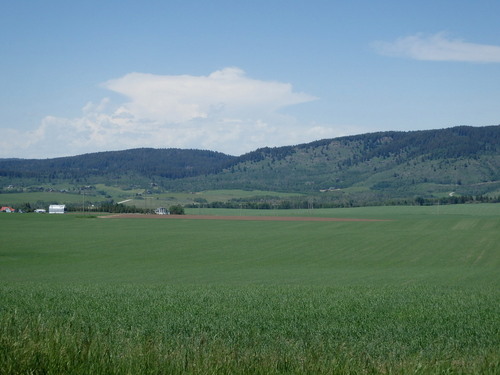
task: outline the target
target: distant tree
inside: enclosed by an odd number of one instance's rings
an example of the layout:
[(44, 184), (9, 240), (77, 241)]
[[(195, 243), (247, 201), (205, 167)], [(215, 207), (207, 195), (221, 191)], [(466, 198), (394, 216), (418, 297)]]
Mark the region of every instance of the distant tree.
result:
[(19, 211), (27, 212), (31, 212), (33, 211), (31, 206), (29, 202), (27, 202), (16, 206), (16, 210)]
[(183, 215), (185, 214), (184, 207), (179, 204), (177, 205), (173, 205), (169, 207), (169, 210), (171, 214), (176, 215)]
[(423, 206), (425, 203), (425, 199), (422, 197), (419, 197), (415, 198), (415, 203), (418, 205)]

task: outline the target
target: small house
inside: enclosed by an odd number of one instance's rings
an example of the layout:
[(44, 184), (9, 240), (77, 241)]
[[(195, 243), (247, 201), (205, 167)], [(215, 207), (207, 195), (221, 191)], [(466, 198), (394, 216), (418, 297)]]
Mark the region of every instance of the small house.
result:
[(159, 207), (155, 209), (155, 214), (162, 215), (169, 215), (170, 213), (166, 208), (162, 207)]
[(65, 212), (65, 205), (50, 205), (49, 208), (49, 214), (64, 214)]
[(0, 208), (0, 212), (12, 213), (15, 212), (15, 209), (11, 207), (5, 206), (4, 206)]

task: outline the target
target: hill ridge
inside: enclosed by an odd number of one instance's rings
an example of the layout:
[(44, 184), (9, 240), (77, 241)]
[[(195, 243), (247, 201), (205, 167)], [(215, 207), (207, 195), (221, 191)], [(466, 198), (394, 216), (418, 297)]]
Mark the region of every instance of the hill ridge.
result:
[(318, 140), (291, 146), (263, 147), (239, 156), (206, 150), (167, 148), (163, 149), (141, 148), (118, 151), (109, 151), (49, 159), (0, 159), (0, 183), (22, 182), (25, 186), (62, 181), (74, 185), (102, 183), (124, 186), (133, 185), (147, 187), (152, 183), (166, 190), (198, 191), (210, 189), (253, 189), (309, 193), (341, 191), (344, 196), (394, 197), (443, 194), (448, 191), (458, 191), (462, 194), (484, 194), (500, 192), (500, 125), (482, 127), (460, 126), (442, 129), (409, 131), (385, 131)]

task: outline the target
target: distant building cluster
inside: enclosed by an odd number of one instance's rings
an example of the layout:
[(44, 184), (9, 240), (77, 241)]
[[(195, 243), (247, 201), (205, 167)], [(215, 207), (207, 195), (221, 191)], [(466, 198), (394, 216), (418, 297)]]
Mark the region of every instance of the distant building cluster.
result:
[[(49, 206), (49, 214), (64, 214), (66, 211), (66, 206), (64, 205), (58, 205), (54, 204)], [(35, 209), (34, 212), (37, 213), (45, 213), (47, 212), (46, 209)]]

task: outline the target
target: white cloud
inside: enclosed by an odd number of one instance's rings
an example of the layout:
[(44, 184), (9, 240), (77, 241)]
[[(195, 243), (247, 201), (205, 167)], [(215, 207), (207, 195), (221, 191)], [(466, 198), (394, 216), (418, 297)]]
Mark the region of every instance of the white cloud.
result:
[[(38, 128), (28, 133), (7, 129), (0, 132), (0, 140), (12, 140), (11, 147), (2, 148), (0, 157), (52, 157), (107, 150), (115, 150), (139, 147), (170, 147), (210, 149), (237, 155), (265, 146), (275, 146), (303, 142), (304, 137), (309, 138), (308, 131), (292, 117), (283, 114), (279, 111), (288, 106), (309, 102), (318, 99), (308, 94), (294, 92), (291, 84), (271, 81), (265, 81), (249, 78), (239, 68), (228, 68), (203, 76), (182, 75), (176, 76), (164, 76), (140, 73), (132, 73), (103, 83), (103, 87), (124, 97), (123, 102), (115, 103), (106, 97), (97, 104), (89, 102), (83, 106), (81, 117), (73, 118), (45, 117)], [(325, 127), (318, 134), (334, 133), (332, 129)]]
[(130, 73), (121, 78), (106, 82), (103, 86), (108, 89), (127, 97), (130, 101), (119, 108), (120, 113), (125, 113), (137, 119), (146, 119), (161, 123), (180, 123), (195, 119), (206, 118), (216, 115), (220, 112), (228, 114), (234, 114), (250, 113), (254, 111), (261, 113), (271, 112), (283, 107), (310, 101), (316, 98), (307, 94), (293, 92), (290, 84), (275, 82), (260, 81), (246, 77), (243, 71), (237, 68), (227, 68), (205, 76), (192, 76), (188, 75), (174, 76), (161, 76), (139, 73)]
[(459, 39), (452, 39), (445, 33), (440, 33), (433, 35), (418, 34), (400, 38), (393, 42), (375, 42), (373, 46), (380, 54), (399, 57), (406, 57), (419, 60), (440, 61), (451, 61), (474, 62), (493, 63), (500, 62), (500, 46), (469, 43)]

